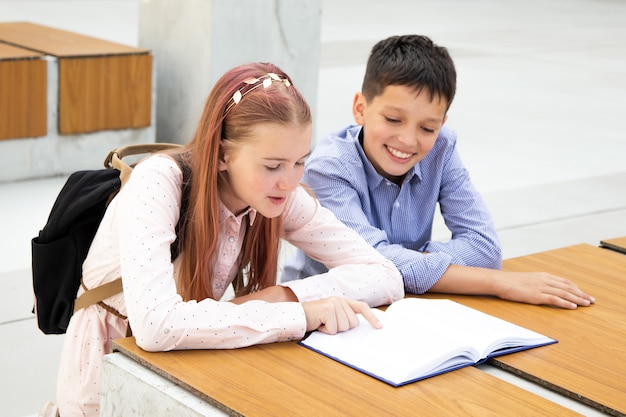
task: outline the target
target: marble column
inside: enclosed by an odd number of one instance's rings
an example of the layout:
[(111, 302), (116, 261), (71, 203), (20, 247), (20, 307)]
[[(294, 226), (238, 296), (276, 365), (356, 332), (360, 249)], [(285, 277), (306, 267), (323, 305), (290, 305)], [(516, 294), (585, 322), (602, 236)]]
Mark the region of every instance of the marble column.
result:
[(309, 101), (315, 118), (316, 110), (320, 40), (321, 0), (139, 0), (139, 46), (150, 49), (154, 53), (157, 77), (156, 134), (157, 142), (171, 142), (184, 143), (189, 140), (199, 117), (205, 100), (212, 86), (223, 73), (236, 65), (256, 61), (272, 62), (280, 67), (290, 75), (297, 87)]

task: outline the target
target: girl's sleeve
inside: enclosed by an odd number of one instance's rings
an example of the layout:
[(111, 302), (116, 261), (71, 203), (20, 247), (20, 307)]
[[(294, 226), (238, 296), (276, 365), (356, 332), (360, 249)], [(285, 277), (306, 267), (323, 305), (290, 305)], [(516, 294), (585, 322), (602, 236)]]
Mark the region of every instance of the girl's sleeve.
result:
[(343, 224), (328, 210), (323, 207), (302, 187), (298, 187), (291, 196), (284, 215), (285, 239), (314, 259), (324, 264), (330, 270), (325, 273), (311, 276), (305, 279), (286, 282), (282, 284), (292, 289), (300, 301), (309, 301), (335, 295), (367, 302), (371, 307), (389, 304), (404, 296), (404, 287), (400, 273), (394, 265), (365, 241), (359, 234)]
[(305, 335), (306, 321), (302, 307), (299, 303), (269, 303), (261, 301), (251, 301), (241, 305), (209, 299), (184, 302), (177, 292), (169, 246), (176, 238), (175, 229), (180, 210), (182, 174), (174, 161), (164, 156), (153, 156), (138, 165), (119, 195), (115, 214), (118, 218), (118, 231), (125, 304), (133, 333), (139, 346), (148, 351), (163, 351), (177, 349), (189, 349), (236, 348), (256, 344), (298, 339)]

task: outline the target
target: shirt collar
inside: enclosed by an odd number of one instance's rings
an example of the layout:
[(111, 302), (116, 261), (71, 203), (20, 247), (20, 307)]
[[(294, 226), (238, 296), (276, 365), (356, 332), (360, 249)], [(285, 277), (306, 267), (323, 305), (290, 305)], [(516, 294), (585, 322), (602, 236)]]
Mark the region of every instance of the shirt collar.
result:
[(235, 220), (239, 225), (244, 217), (244, 216), (248, 215), (249, 219), (249, 224), (251, 227), (256, 217), (257, 211), (250, 207), (237, 216), (234, 215), (223, 203), (220, 198), (218, 199), (219, 209), (219, 221), (222, 225), (226, 220), (231, 219)]

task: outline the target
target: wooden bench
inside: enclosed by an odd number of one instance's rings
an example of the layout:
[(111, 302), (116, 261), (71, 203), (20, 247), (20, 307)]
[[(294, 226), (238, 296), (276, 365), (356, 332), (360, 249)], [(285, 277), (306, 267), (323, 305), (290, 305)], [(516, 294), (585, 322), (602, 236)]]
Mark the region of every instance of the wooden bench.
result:
[(45, 136), (47, 132), (47, 62), (43, 54), (6, 44), (0, 42), (0, 139), (9, 139)]
[(119, 44), (83, 35), (27, 22), (0, 23), (0, 41), (9, 44), (54, 57), (58, 60), (58, 98), (59, 104), (58, 125), (59, 135), (72, 134), (121, 129), (145, 127), (151, 125), (152, 91), (152, 56), (148, 50)]

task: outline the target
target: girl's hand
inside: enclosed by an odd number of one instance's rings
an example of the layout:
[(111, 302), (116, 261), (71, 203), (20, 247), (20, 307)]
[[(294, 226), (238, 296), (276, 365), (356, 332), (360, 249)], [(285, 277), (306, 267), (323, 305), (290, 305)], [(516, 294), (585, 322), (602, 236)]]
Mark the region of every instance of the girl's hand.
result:
[(359, 320), (356, 314), (361, 314), (373, 327), (381, 329), (382, 325), (376, 316), (370, 308), (365, 302), (351, 300), (344, 298), (335, 296), (314, 301), (301, 303), (305, 312), (307, 324), (307, 331), (318, 330), (325, 333), (334, 334), (353, 328), (359, 325)]

